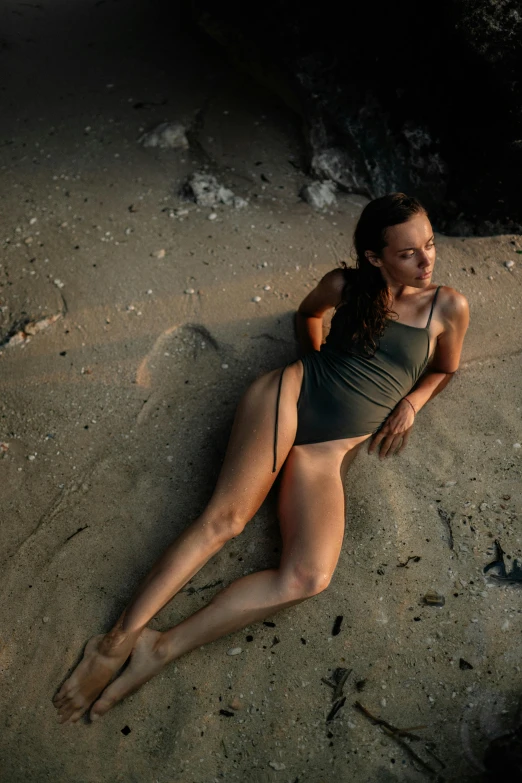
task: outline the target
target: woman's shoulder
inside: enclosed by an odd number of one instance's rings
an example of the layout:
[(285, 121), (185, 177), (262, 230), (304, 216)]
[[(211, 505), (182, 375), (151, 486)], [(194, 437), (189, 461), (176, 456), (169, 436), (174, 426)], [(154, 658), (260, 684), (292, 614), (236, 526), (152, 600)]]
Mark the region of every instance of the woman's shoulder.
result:
[(342, 267), (338, 267), (328, 272), (321, 278), (316, 286), (305, 298), (299, 306), (298, 310), (301, 314), (313, 316), (319, 316), (323, 314), (328, 310), (332, 308), (337, 308), (346, 301), (346, 296), (347, 274), (350, 270), (346, 270)]
[(333, 303), (337, 306), (345, 302), (351, 288), (353, 286), (355, 269), (344, 267), (337, 267), (324, 275), (319, 282), (318, 287), (323, 293), (330, 296)]
[(443, 320), (454, 325), (468, 320), (469, 316), (469, 306), (467, 298), (461, 293), (450, 286), (440, 285), (438, 294), (440, 315)]

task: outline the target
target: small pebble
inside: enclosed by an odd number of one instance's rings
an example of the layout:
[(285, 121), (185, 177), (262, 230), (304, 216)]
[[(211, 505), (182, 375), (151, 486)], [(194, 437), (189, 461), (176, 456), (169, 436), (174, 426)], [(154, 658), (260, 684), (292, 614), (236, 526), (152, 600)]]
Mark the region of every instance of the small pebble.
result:
[(28, 455), (28, 460), (30, 461), (34, 461), (36, 457), (36, 455)]
[(209, 220), (215, 220), (217, 217), (217, 213), (213, 212), (208, 217)]
[(227, 653), (230, 656), (234, 656), (239, 654), (242, 652), (242, 648), (238, 647), (234, 647), (236, 648), (230, 648)]
[(44, 623), (48, 623), (50, 620), (51, 619), (47, 616), (45, 616), (42, 618), (42, 622)]
[(234, 710), (240, 710), (243, 708), (243, 704), (239, 698), (238, 697), (234, 697), (229, 704), (229, 707)]
[(221, 365), (221, 368), (224, 369), (228, 369), (229, 367), (229, 365), (225, 363)]
[(286, 765), (284, 763), (275, 761), (270, 761), (268, 765), (277, 771), (282, 771), (286, 769)]
[(423, 601), (425, 605), (437, 607), (441, 607), (445, 605), (445, 600), (444, 596), (434, 591), (429, 591), (423, 596)]
[(263, 288), (263, 290), (267, 291), (271, 290), (271, 286), (269, 285), (265, 285)]
[(37, 218), (36, 217), (32, 217), (29, 221), (30, 226), (31, 225), (33, 225), (37, 222)]
[(192, 288), (189, 288), (185, 289), (184, 293), (187, 294), (191, 295), (195, 293), (195, 290)]
[(165, 257), (166, 253), (165, 249), (160, 249), (152, 253), (152, 256), (158, 259), (161, 259)]
[(252, 299), (253, 302), (257, 303), (261, 302), (261, 297), (259, 296), (254, 296)]
[(454, 480), (449, 481), (445, 482), (444, 486), (446, 487), (450, 487), (456, 485), (457, 482)]
[(514, 449), (520, 449), (522, 447), (520, 443), (516, 442), (518, 443), (514, 443), (513, 446)]
[(55, 279), (54, 282), (55, 285), (60, 289), (64, 287), (64, 283), (59, 279)]
[(153, 293), (152, 289), (148, 289), (146, 293), (149, 295), (151, 295)]
[(509, 261), (504, 262), (504, 264), (507, 269), (511, 269), (515, 267), (515, 263), (513, 260), (509, 260)]

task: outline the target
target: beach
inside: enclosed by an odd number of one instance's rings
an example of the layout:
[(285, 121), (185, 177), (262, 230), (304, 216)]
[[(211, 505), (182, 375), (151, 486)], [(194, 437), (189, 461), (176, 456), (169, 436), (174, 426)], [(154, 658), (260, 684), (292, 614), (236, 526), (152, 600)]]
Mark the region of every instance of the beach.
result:
[[(327, 271), (350, 259), (352, 232), (367, 198), (339, 192), (334, 206), (316, 211), (298, 196), (307, 183), (300, 120), (283, 103), (229, 64), (217, 48), (168, 30), (155, 41), (138, 2), (121, 13), (116, 4), (54, 3), (42, 7), (6, 2), (0, 54), (4, 71), (0, 200), (0, 348), (1, 616), (0, 776), (7, 783), (158, 783), (383, 781), (483, 781), (483, 751), (491, 740), (517, 726), (522, 676), (520, 669), (520, 585), (483, 569), (503, 552), (508, 576), (522, 557), (521, 296), (522, 236), (463, 237), (438, 235), (434, 283), (456, 287), (470, 302), (471, 320), (460, 369), (446, 390), (419, 413), (408, 446), (399, 457), (382, 461), (362, 450), (346, 479), (346, 534), (337, 570), (329, 588), (318, 596), (179, 659), (95, 724), (58, 725), (51, 699), (80, 658), (85, 641), (111, 626), (162, 549), (202, 511), (217, 479), (236, 405), (251, 380), (298, 357), (293, 318), (299, 303)], [(173, 626), (239, 576), (278, 564), (280, 544), (275, 507), (277, 486), (241, 536), (228, 543), (150, 624), (158, 631)], [(195, 171), (213, 176), (244, 203), (201, 206), (180, 192)], [(138, 139), (164, 121), (188, 127), (188, 148), (146, 147)], [(385, 731), (354, 703), (398, 729), (411, 729), (416, 741)], [(340, 669), (349, 670), (341, 695), (330, 684)], [(430, 606), (432, 592), (445, 600)]]

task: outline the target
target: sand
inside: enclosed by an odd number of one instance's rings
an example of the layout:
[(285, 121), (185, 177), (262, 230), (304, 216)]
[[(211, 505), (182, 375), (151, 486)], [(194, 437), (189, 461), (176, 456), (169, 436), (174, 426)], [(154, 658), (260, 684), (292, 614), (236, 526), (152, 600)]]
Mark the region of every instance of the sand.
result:
[[(1, 779), (7, 783), (210, 783), (220, 781), (305, 783), (421, 781), (435, 777), (352, 706), (357, 701), (398, 728), (423, 726), (411, 747), (444, 781), (481, 781), (484, 746), (517, 723), (520, 689), (520, 589), (483, 575), (498, 539), (510, 560), (521, 557), (520, 511), (521, 425), (521, 237), (460, 238), (439, 236), (435, 282), (452, 285), (469, 297), (472, 318), (461, 369), (444, 393), (420, 412), (407, 449), (399, 458), (382, 462), (362, 452), (347, 477), (347, 531), (338, 569), (328, 590), (311, 600), (184, 657), (95, 724), (57, 725), (51, 698), (78, 660), (87, 638), (108, 628), (158, 554), (205, 506), (218, 472), (236, 403), (251, 379), (296, 357), (292, 320), (297, 305), (323, 274), (349, 256), (351, 234), (365, 198), (340, 194), (336, 208), (319, 214), (297, 198), (304, 183), (302, 134), (293, 114), (213, 51), (172, 30), (160, 34), (141, 6), (91, 3), (31, 5), (4, 3), (0, 59), (9, 76), (2, 91), (0, 325), (3, 338), (25, 322), (60, 317), (0, 354), (1, 528)], [(226, 546), (151, 624), (159, 630), (177, 623), (239, 575), (277, 563), (280, 544), (272, 495), (241, 536)], [(180, 184), (204, 165), (249, 206), (202, 208), (179, 197)], [(189, 151), (145, 149), (136, 142), (141, 133), (162, 121), (188, 121), (202, 111)], [(338, 666), (352, 670), (343, 689), (347, 700), (331, 722), (332, 690), (324, 682)], [(432, 589), (446, 597), (444, 607), (423, 606), (421, 597)], [(331, 633), (341, 615), (340, 633)]]

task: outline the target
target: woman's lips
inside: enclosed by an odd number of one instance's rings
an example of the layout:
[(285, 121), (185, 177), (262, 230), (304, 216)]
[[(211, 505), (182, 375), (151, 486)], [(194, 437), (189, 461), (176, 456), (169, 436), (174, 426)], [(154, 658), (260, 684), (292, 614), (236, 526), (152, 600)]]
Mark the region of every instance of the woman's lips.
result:
[(430, 271), (419, 277), (418, 279), (425, 279), (431, 276), (432, 272), (431, 269)]

